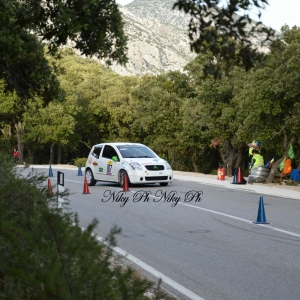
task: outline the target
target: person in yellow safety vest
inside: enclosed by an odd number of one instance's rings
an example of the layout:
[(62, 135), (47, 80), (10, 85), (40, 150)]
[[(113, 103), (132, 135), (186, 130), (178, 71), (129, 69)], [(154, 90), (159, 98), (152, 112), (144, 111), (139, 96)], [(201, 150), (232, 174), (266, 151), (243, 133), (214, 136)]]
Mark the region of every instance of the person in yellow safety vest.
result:
[(264, 161), (263, 156), (260, 155), (258, 150), (257, 149), (253, 149), (252, 151), (252, 155), (253, 155), (250, 167), (250, 171), (254, 168), (260, 167), (264, 167)]

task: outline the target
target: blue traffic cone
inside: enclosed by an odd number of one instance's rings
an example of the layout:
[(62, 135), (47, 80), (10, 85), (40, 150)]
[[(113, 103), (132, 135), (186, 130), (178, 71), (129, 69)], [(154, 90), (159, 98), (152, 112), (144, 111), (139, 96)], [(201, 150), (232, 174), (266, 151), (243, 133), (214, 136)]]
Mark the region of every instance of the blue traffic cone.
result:
[(271, 224), (266, 221), (265, 213), (264, 209), (264, 205), (263, 198), (261, 195), (260, 199), (258, 213), (257, 217), (257, 221), (252, 223), (256, 224)]
[(81, 168), (81, 164), (79, 164), (78, 167), (78, 175), (76, 176), (83, 176)]
[(47, 176), (52, 177), (53, 177), (53, 174), (51, 164), (49, 167), (49, 175)]

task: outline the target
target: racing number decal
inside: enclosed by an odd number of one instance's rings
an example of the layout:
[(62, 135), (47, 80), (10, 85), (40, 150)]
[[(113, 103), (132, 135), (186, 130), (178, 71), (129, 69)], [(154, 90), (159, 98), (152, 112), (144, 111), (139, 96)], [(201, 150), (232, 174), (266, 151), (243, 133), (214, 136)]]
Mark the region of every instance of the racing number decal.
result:
[(109, 160), (107, 166), (107, 174), (112, 174), (112, 171), (111, 173), (112, 169), (112, 162), (113, 161)]

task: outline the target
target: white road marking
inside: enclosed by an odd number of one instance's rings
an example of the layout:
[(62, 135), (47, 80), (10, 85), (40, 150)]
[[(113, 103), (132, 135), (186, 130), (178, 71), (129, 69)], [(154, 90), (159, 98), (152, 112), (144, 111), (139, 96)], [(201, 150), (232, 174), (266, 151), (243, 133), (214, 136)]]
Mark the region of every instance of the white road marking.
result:
[[(142, 268), (154, 276), (159, 279), (159, 278), (164, 282), (184, 295), (192, 300), (204, 300), (204, 299), (173, 280), (136, 257), (128, 253), (124, 250), (119, 247), (113, 247), (113, 250), (126, 258)], [(249, 224), (253, 224), (253, 221), (227, 214), (212, 210), (184, 203), (178, 202), (178, 204), (196, 209), (199, 209), (211, 213), (223, 216), (229, 218), (248, 223)], [(267, 228), (276, 231), (296, 237), (300, 237), (300, 235), (289, 231), (284, 230), (265, 224), (256, 224)], [(103, 243), (105, 243), (103, 238), (99, 236), (96, 236), (97, 240)], [(82, 183), (77, 181), (67, 180), (71, 182)], [(149, 197), (158, 198), (150, 194)], [(135, 191), (128, 191), (133, 193), (137, 191)], [(119, 187), (115, 189), (120, 189)]]
[[(198, 209), (212, 213), (224, 216), (229, 218), (234, 219), (251, 224), (253, 224), (253, 221), (245, 219), (231, 215), (208, 209), (202, 208), (203, 207), (194, 206), (189, 204), (183, 203), (178, 202), (178, 204)], [(288, 231), (278, 228), (272, 226), (267, 224), (254, 224), (257, 225), (262, 226), (272, 230), (276, 231), (293, 236), (298, 237), (300, 237), (300, 234)], [(149, 195), (149, 197), (155, 198), (159, 199), (159, 197), (155, 197), (154, 195)], [(65, 180), (67, 181), (79, 183), (81, 183), (81, 182), (69, 180)], [(130, 191), (128, 192), (134, 193), (137, 191)], [(121, 189), (119, 188), (114, 188), (117, 189)]]
[[(192, 300), (204, 300), (204, 299), (173, 280), (157, 270), (142, 261), (136, 257), (128, 253), (124, 250), (119, 247), (115, 246), (117, 247), (113, 247), (113, 250), (126, 258), (142, 268), (146, 271), (153, 275), (157, 278), (162, 280), (162, 281), (178, 291), (183, 295), (191, 299)], [(97, 235), (96, 236), (97, 240), (101, 242), (106, 244), (103, 238)]]
[(65, 181), (79, 183), (84, 183), (84, 181), (80, 182), (81, 181), (68, 180), (65, 179)]
[[(252, 221), (234, 216), (232, 215), (230, 215), (216, 211), (208, 209), (203, 208), (201, 207), (195, 206), (188, 204), (180, 203), (179, 201), (178, 205), (179, 204), (197, 209), (220, 215), (230, 218), (249, 223), (253, 224), (253, 221)], [(300, 237), (300, 234), (299, 234), (284, 230), (271, 226), (267, 224), (256, 224), (254, 225), (259, 225), (273, 230), (293, 236)]]

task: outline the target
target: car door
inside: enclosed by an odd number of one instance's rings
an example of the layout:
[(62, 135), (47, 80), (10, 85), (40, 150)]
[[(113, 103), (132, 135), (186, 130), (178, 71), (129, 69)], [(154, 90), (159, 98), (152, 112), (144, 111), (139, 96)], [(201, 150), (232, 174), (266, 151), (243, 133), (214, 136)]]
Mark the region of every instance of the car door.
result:
[(95, 180), (101, 180), (100, 175), (103, 171), (99, 168), (99, 161), (102, 149), (103, 149), (103, 146), (97, 146), (95, 147), (94, 148), (92, 153), (91, 153), (93, 157), (92, 160), (93, 169), (94, 173)]
[[(108, 181), (113, 181), (117, 182), (118, 180), (118, 174), (120, 166), (120, 162), (118, 153), (117, 152), (113, 146), (109, 145), (105, 145), (98, 162), (99, 166), (99, 170), (101, 170), (101, 173), (99, 173), (101, 180)], [(112, 158), (114, 156), (118, 158), (118, 161), (113, 161)]]

